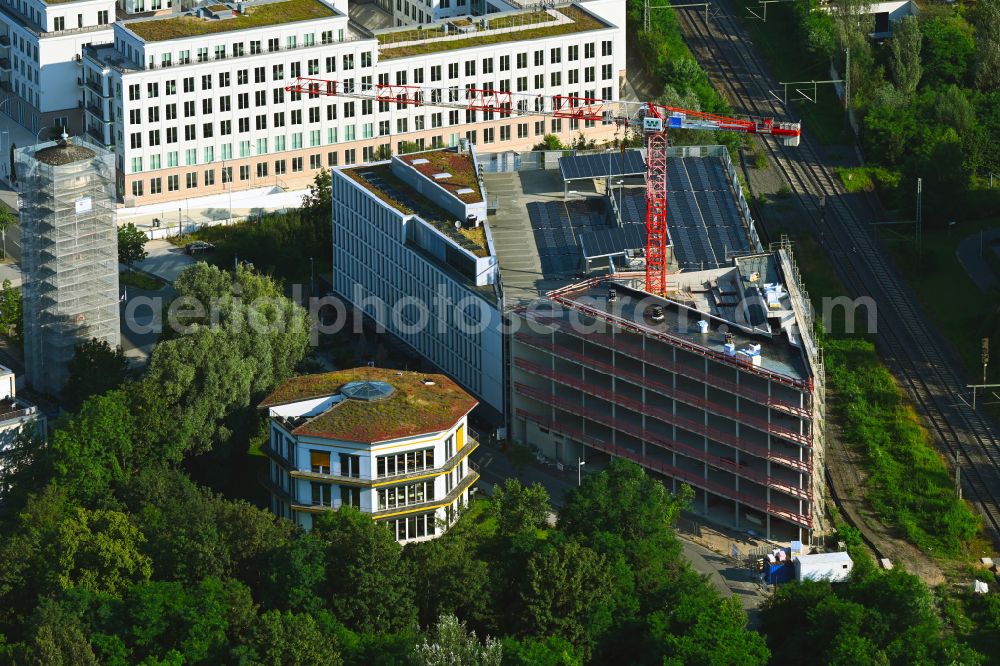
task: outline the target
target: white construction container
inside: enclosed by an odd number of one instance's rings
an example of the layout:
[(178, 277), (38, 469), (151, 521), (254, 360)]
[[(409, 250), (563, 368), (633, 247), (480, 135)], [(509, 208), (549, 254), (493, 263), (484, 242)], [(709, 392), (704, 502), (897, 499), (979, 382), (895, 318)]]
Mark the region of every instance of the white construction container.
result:
[(794, 559), (795, 572), (797, 581), (810, 580), (818, 581), (825, 580), (831, 582), (843, 582), (847, 580), (853, 567), (853, 562), (847, 552), (838, 552), (807, 555), (800, 555)]

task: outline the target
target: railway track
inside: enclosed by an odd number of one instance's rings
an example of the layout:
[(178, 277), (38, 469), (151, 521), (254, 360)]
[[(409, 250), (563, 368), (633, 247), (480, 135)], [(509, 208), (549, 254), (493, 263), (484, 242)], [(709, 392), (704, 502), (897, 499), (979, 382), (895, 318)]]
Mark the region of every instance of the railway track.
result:
[[(930, 428), (951, 460), (961, 467), (964, 495), (982, 515), (994, 541), (1000, 544), (1000, 438), (995, 424), (968, 405), (966, 383), (946, 342), (930, 326), (915, 297), (865, 222), (878, 214), (872, 206), (849, 200), (841, 184), (824, 164), (820, 149), (805, 127), (800, 147), (788, 148), (771, 141), (763, 141), (777, 167), (788, 180), (814, 232), (832, 260), (837, 276), (853, 298), (871, 296), (877, 307), (876, 346), (915, 401)], [(743, 27), (732, 13), (734, 7), (721, 1), (714, 5), (720, 11), (709, 21), (702, 10), (675, 9), (690, 48), (736, 111), (754, 116), (787, 119), (793, 115), (769, 92), (778, 88)], [(821, 202), (826, 202), (824, 215)]]

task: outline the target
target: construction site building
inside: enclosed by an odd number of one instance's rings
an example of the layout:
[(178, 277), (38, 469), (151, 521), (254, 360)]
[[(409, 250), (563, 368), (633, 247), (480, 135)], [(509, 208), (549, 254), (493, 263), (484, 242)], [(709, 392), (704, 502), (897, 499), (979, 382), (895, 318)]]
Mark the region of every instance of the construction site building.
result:
[(117, 240), (115, 216), (115, 169), (114, 154), (85, 137), (62, 139), (19, 149), (14, 153), (19, 194), (25, 365), (28, 382), (35, 390), (56, 395), (65, 385), (69, 363), (79, 342), (95, 338), (116, 347), (120, 339)]
[[(636, 461), (675, 491), (684, 483), (696, 491), (691, 510), (716, 522), (776, 540), (808, 540), (823, 530), (823, 370), (821, 353), (814, 340), (811, 310), (787, 242), (764, 247), (757, 234), (727, 153), (720, 147), (684, 147), (671, 150), (667, 207), (671, 274), (666, 295), (646, 293), (643, 255), (645, 206), (641, 168), (608, 173), (628, 159), (613, 162), (601, 154), (562, 159), (560, 170), (541, 169), (526, 178), (522, 159), (519, 173), (486, 174), (485, 183), (491, 194), (508, 203), (491, 222), (512, 331), (508, 342), (511, 439), (535, 448), (537, 457), (564, 469), (600, 470), (614, 456)], [(485, 158), (484, 162), (500, 172), (502, 166)], [(567, 192), (565, 182), (572, 178), (575, 189)]]

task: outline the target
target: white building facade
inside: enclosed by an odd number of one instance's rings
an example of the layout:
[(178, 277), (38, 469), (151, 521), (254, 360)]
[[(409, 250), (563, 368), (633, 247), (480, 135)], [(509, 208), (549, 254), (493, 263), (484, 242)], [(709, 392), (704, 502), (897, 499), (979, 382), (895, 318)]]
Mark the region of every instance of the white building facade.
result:
[[(305, 378), (310, 385), (318, 377), (338, 389), (325, 395), (308, 395), (293, 391), (290, 399), (281, 395), (303, 378), (292, 378), (263, 403), (270, 417), (270, 435), (265, 450), (270, 460), (267, 485), (272, 497), (272, 509), (277, 515), (291, 519), (306, 530), (312, 529), (315, 514), (351, 505), (387, 525), (399, 542), (426, 540), (444, 533), (468, 503), (470, 491), (479, 475), (469, 465), (468, 455), (479, 446), (469, 433), (467, 415), (476, 402), (445, 377), (366, 368)], [(383, 440), (359, 441), (347, 434), (350, 428), (336, 413), (345, 407), (378, 420), (382, 401), (404, 401), (417, 394), (443, 393), (455, 402), (441, 414), (424, 419), (405, 417), (420, 423), (420, 427), (403, 432), (389, 419), (366, 431), (368, 436), (390, 436)], [(366, 397), (348, 397), (355, 390)]]
[[(600, 0), (548, 10), (531, 20), (560, 26), (554, 35), (518, 18), (523, 12), (491, 14), (498, 23), (480, 24), (473, 34), (445, 32), (445, 24), (429, 26), (419, 35), (404, 28), (371, 32), (348, 21), (347, 3), (322, 0), (259, 1), (243, 3), (246, 13), (275, 11), (277, 5), (295, 6), (270, 23), (233, 14), (236, 4), (190, 16), (159, 16), (115, 23), (113, 44), (84, 49), (84, 103), (87, 131), (117, 152), (119, 195), (126, 204), (139, 205), (261, 187), (304, 188), (320, 168), (368, 162), (409, 147), (454, 146), (464, 137), (486, 150), (527, 149), (551, 132), (570, 142), (582, 132), (593, 138), (612, 138), (614, 124), (530, 114), (535, 99), (557, 95), (617, 99), (625, 64), (624, 0)], [(505, 91), (518, 98), (523, 114), (470, 109), (475, 96), (466, 89)], [(299, 76), (337, 81), (339, 93), (352, 91), (365, 97), (313, 95), (285, 91)], [(384, 101), (387, 94), (425, 88), (422, 105)]]
[[(479, 173), (474, 148), (463, 143), (459, 148), (410, 154), (368, 167), (335, 169), (332, 180), (333, 214), (333, 290), (377, 326), (377, 331), (390, 333), (478, 398), (489, 411), (488, 417), (499, 422), (504, 411), (504, 361), (499, 268), (486, 216), (485, 195), (480, 189), (478, 205), (468, 206), (407, 165), (438, 154), (469, 161), (471, 173)], [(472, 243), (452, 225), (469, 220), (471, 210), (481, 234), (477, 243)], [(394, 186), (385, 185), (392, 177)]]
[(115, 12), (115, 0), (81, 0), (48, 4), (37, 0), (0, 0), (0, 112), (29, 130), (36, 133), (46, 127), (64, 127), (71, 135), (83, 131), (81, 88), (83, 72), (81, 57), (84, 46), (111, 42)]

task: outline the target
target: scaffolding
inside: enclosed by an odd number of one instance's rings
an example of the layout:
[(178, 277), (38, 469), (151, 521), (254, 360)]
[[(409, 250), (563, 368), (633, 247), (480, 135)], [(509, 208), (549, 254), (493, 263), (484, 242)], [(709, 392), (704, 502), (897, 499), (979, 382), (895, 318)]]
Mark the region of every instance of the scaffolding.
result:
[(78, 343), (93, 338), (117, 347), (120, 341), (117, 238), (115, 218), (115, 155), (85, 136), (59, 140), (47, 142), (17, 150), (15, 156), (19, 190), (25, 364), (28, 382), (37, 390), (51, 394), (61, 392), (68, 375), (68, 367)]

